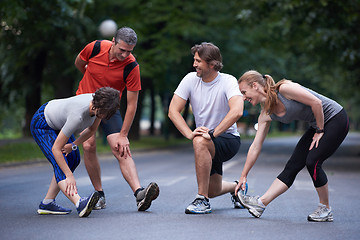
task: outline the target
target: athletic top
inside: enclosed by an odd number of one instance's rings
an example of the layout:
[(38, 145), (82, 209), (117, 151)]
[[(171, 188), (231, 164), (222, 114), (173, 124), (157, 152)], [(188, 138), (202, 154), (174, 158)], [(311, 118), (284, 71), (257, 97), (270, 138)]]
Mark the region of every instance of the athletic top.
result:
[[(285, 106), (286, 112), (284, 116), (280, 117), (274, 114), (269, 115), (273, 121), (274, 120), (279, 121), (283, 123), (289, 123), (294, 120), (302, 120), (309, 123), (310, 127), (316, 128), (317, 126), (315, 117), (310, 106), (301, 103), (294, 100), (290, 100), (286, 98), (278, 91), (277, 95), (280, 100)], [(302, 86), (302, 87), (321, 100), (324, 114), (324, 123), (328, 122), (328, 121), (343, 109), (343, 107), (333, 100), (326, 97), (310, 89), (306, 88)]]
[(73, 134), (77, 134), (81, 132), (86, 128), (92, 125), (96, 118), (95, 116), (91, 117), (89, 107), (91, 102), (93, 98), (92, 94), (83, 94), (81, 95), (63, 99), (58, 99), (49, 101), (45, 108), (44, 113), (46, 121), (51, 128), (55, 130), (62, 130), (65, 135), (69, 137)]
[(109, 62), (109, 51), (112, 45), (112, 42), (107, 40), (102, 40), (101, 43), (100, 52), (96, 55), (89, 59), (90, 57), (96, 41), (90, 42), (80, 53), (80, 58), (84, 61), (88, 62), (86, 70), (81, 81), (80, 81), (78, 89), (76, 93), (77, 95), (87, 93), (94, 93), (98, 89), (102, 87), (111, 87), (120, 91), (120, 98), (122, 93), (126, 86), (128, 91), (137, 91), (141, 90), (141, 86), (139, 65), (136, 66), (130, 73), (126, 79), (126, 84), (123, 78), (123, 75), (125, 66), (132, 62), (136, 61), (135, 57), (131, 54), (123, 61), (116, 60)]
[[(204, 126), (210, 129), (216, 128), (230, 110), (228, 102), (232, 96), (241, 95), (236, 78), (228, 74), (221, 73), (219, 72), (217, 77), (209, 83), (202, 81), (202, 78), (198, 77), (195, 72), (191, 72), (184, 77), (175, 91), (175, 94), (185, 100), (189, 99), (195, 119), (196, 127)], [(239, 136), (235, 122), (226, 132), (234, 135)]]

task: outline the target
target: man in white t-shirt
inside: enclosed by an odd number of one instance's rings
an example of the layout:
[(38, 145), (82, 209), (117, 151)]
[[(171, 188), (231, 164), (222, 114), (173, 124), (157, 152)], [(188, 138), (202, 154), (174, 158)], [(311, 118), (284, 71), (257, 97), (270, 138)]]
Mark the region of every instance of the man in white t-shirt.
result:
[[(226, 193), (231, 193), (235, 206), (240, 206), (237, 198), (234, 193), (237, 182), (227, 182), (222, 180), (222, 164), (233, 157), (238, 152), (240, 145), (240, 134), (237, 132), (236, 121), (242, 116), (244, 103), (242, 96), (239, 90), (236, 78), (230, 75), (218, 72), (222, 69), (222, 57), (219, 48), (213, 44), (204, 42), (191, 48), (191, 51), (194, 56), (194, 61), (193, 65), (197, 71), (186, 75), (181, 82), (175, 92), (170, 104), (168, 116), (180, 132), (187, 138), (193, 142), (198, 189), (198, 193), (194, 201), (185, 209), (185, 213), (191, 214), (206, 213), (211, 213), (211, 209), (209, 199)], [(188, 99), (189, 99), (195, 119), (196, 128), (193, 132), (182, 117), (181, 112), (184, 108)]]

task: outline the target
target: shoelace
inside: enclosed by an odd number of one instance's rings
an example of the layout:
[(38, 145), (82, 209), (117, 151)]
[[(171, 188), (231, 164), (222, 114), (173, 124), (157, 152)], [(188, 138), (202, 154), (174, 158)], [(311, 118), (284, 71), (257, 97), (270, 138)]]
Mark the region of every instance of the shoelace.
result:
[(79, 201), (79, 205), (80, 207), (80, 203), (84, 201), (85, 200), (87, 200), (87, 197), (81, 197)]
[(205, 199), (197, 198), (191, 203), (196, 206), (203, 205), (201, 204), (207, 205), (207, 203)]
[(59, 205), (54, 201), (49, 204), (59, 209), (63, 209), (64, 208)]
[(327, 209), (326, 207), (319, 207), (315, 210), (314, 214), (316, 214), (320, 215), (328, 210)]
[(243, 198), (247, 201), (252, 202), (255, 197), (250, 196), (248, 195), (244, 195)]
[(61, 206), (55, 203), (54, 205), (59, 208), (61, 208)]

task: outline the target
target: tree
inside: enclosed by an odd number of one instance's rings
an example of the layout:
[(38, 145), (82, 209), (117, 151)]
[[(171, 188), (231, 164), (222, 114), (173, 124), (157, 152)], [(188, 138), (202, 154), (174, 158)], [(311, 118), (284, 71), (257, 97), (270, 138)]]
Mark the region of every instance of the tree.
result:
[(268, 48), (273, 48), (282, 56), (287, 56), (286, 72), (293, 78), (302, 81), (307, 85), (318, 90), (342, 103), (346, 108), (355, 125), (360, 122), (359, 108), (360, 100), (360, 92), (356, 86), (360, 86), (360, 68), (360, 43), (359, 39), (360, 33), (360, 0), (347, 0), (343, 1), (329, 0), (314, 1), (298, 0), (286, 0), (282, 1), (268, 0), (262, 0), (255, 2), (248, 0), (243, 2), (243, 8), (239, 15), (241, 24), (251, 26), (256, 33), (261, 26), (266, 26), (262, 41), (255, 41), (258, 46), (265, 44)]
[[(360, 123), (360, 93), (358, 89), (360, 78), (359, 22), (359, 0), (322, 0), (318, 1), (292, 0), (277, 1), (273, 0), (243, 1), (231, 0), (224, 2), (213, 0), (205, 1), (131, 0), (55, 0), (49, 1), (1, 0), (0, 5), (1, 23), (0, 60), (1, 64), (0, 87), (0, 94), (1, 105), (17, 104), (26, 106), (26, 122), (24, 130), (28, 130), (30, 117), (43, 101), (73, 95), (81, 76), (73, 64), (76, 54), (90, 41), (102, 38), (97, 31), (97, 26), (107, 18), (113, 19), (120, 26), (130, 26), (137, 32), (139, 40), (134, 53), (140, 65), (143, 88), (141, 94), (151, 88), (152, 94), (162, 96), (164, 115), (167, 116), (167, 108), (172, 94), (179, 82), (187, 72), (193, 71), (190, 49), (194, 44), (208, 40), (219, 46), (223, 56), (224, 67), (223, 71), (238, 77), (247, 70), (254, 69), (273, 75), (275, 79), (288, 78), (315, 89), (341, 102), (346, 108), (353, 121)], [(140, 95), (138, 112), (131, 131), (132, 136), (139, 137), (139, 122), (142, 104)]]
[(30, 1), (20, 0), (16, 1), (8, 0), (4, 0), (0, 2), (0, 13), (2, 17), (0, 37), (1, 35), (0, 49), (2, 50), (0, 54), (0, 61), (4, 63), (1, 67), (2, 71), (1, 80), (1, 100), (3, 104), (9, 104), (14, 101), (24, 100), (25, 110), (25, 124), (23, 128), (23, 135), (27, 136), (30, 135), (29, 127), (32, 116), (40, 105), (42, 89), (44, 85), (49, 84), (53, 86), (56, 98), (67, 97), (73, 95), (73, 86), (76, 80), (75, 67), (69, 66), (68, 62), (73, 62), (74, 56), (73, 49), (83, 37), (87, 30), (84, 26), (89, 20), (81, 17), (81, 11), (84, 1), (46, 1), (34, 0)]

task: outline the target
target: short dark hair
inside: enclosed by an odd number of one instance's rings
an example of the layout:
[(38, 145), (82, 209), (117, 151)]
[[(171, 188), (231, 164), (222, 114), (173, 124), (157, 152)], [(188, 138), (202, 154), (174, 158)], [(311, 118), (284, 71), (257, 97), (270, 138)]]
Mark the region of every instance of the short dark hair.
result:
[(118, 29), (114, 37), (115, 41), (115, 45), (116, 44), (121, 40), (125, 42), (126, 44), (131, 45), (136, 45), (137, 41), (137, 35), (135, 31), (129, 27), (123, 27), (119, 29)]
[(223, 66), (222, 61), (222, 57), (219, 48), (212, 43), (207, 42), (203, 42), (194, 46), (191, 48), (191, 52), (194, 56), (196, 52), (198, 53), (200, 58), (209, 64), (213, 64), (214, 66), (214, 70), (219, 71), (221, 70)]
[(93, 94), (93, 98), (92, 102), (95, 109), (98, 109), (98, 114), (103, 114), (105, 119), (109, 119), (112, 115), (114, 115), (116, 111), (120, 108), (120, 96), (119, 91), (110, 87), (103, 87), (98, 89), (97, 89), (95, 93)]

